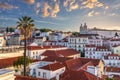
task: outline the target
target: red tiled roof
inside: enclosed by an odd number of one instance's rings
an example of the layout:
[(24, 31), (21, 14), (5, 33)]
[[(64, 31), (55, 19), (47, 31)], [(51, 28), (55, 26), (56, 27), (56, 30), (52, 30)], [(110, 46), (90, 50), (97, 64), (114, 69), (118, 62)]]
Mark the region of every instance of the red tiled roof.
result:
[(98, 46), (97, 45), (96, 50), (98, 50), (98, 51), (102, 49), (105, 50), (110, 51), (107, 47), (103, 46)]
[(98, 36), (98, 34), (80, 34), (77, 36), (81, 37), (84, 36), (82, 37), (87, 36)]
[(67, 36), (66, 38), (65, 38), (61, 40), (58, 41), (60, 42), (68, 42)]
[(85, 69), (86, 69), (86, 66), (91, 65), (95, 66), (99, 65), (100, 59), (96, 59), (82, 58), (79, 58), (75, 59), (67, 60), (66, 63), (67, 68), (71, 70), (79, 70), (80, 68)]
[(46, 51), (40, 55), (43, 56), (48, 56), (55, 57), (60, 55), (58, 54), (57, 54), (55, 50), (48, 50)]
[(4, 68), (7, 67), (12, 66), (14, 61), (18, 60), (18, 57), (13, 57), (13, 58), (1, 59), (0, 60), (0, 68)]
[(119, 73), (120, 72), (120, 68), (116, 67), (106, 67), (106, 71), (109, 72), (115, 72)]
[(120, 56), (117, 54), (109, 54), (106, 56)]
[(105, 38), (102, 40), (107, 41), (111, 39), (112, 38)]
[(62, 48), (64, 46), (27, 46), (27, 49), (30, 50), (36, 50), (43, 49), (56, 48)]
[(104, 59), (108, 59), (108, 57), (119, 57), (119, 61), (120, 59), (120, 58), (118, 54), (109, 54), (106, 56), (104, 56)]
[(90, 44), (92, 45), (85, 45), (85, 47), (95, 47), (97, 46)]
[(90, 48), (94, 48), (92, 47), (96, 48), (96, 51), (102, 51), (100, 50), (106, 51), (110, 51), (107, 47), (103, 46), (97, 46), (90, 44), (92, 45), (85, 45), (87, 49), (89, 47)]
[(89, 62), (90, 60), (92, 62), (94, 66), (100, 65), (99, 64), (101, 60), (100, 59), (96, 59), (84, 58), (79, 58), (82, 63), (85, 64)]
[(43, 39), (45, 37), (35, 37), (35, 39)]
[(79, 52), (73, 49), (65, 49), (63, 50), (48, 50), (46, 51), (42, 54), (40, 55), (45, 56), (55, 56), (62, 57), (66, 57), (78, 54), (81, 54)]
[(94, 66), (93, 62), (91, 61), (89, 61), (89, 62), (83, 65), (79, 70), (82, 69), (87, 70), (88, 64), (90, 66)]
[(57, 70), (61, 68), (66, 67), (61, 63), (57, 62), (55, 63), (49, 64), (45, 66), (39, 68), (42, 69), (53, 71)]
[(62, 62), (62, 63), (68, 60), (73, 59), (73, 58), (61, 57), (51, 57), (53, 56), (49, 57), (51, 56), (45, 58), (41, 61), (48, 61), (53, 62), (57, 61), (58, 62)]
[(112, 39), (109, 41), (120, 41), (120, 38), (116, 39)]
[(116, 47), (120, 46), (120, 44), (118, 45), (114, 45), (111, 47)]
[(46, 79), (38, 78), (27, 76), (22, 76), (14, 75), (16, 76), (15, 80), (48, 80)]
[(81, 69), (82, 70), (78, 71), (71, 72), (71, 80), (103, 80), (98, 77), (86, 71)]
[(108, 49), (104, 46), (98, 46), (95, 48), (100, 49)]
[(107, 76), (109, 75), (102, 75), (102, 79), (104, 80), (109, 77)]
[(60, 80), (102, 80), (102, 79), (86, 71), (81, 69), (82, 70), (76, 71), (70, 71), (63, 73), (65, 74), (60, 75)]
[(44, 42), (56, 42), (58, 41), (54, 41), (49, 40), (47, 41)]
[(65, 64), (66, 64), (67, 68), (67, 69), (72, 70), (77, 70), (82, 66), (83, 66), (82, 62), (78, 59), (80, 58), (76, 59), (67, 60)]
[(120, 76), (118, 75), (114, 75), (113, 78), (115, 80), (120, 80)]

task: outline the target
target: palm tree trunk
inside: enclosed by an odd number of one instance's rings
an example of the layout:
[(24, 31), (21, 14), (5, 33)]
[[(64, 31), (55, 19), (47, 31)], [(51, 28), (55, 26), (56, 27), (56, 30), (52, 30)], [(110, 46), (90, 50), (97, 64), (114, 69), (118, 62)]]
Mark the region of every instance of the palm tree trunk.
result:
[(24, 76), (26, 76), (26, 54), (27, 44), (27, 40), (25, 35), (25, 39), (24, 48)]

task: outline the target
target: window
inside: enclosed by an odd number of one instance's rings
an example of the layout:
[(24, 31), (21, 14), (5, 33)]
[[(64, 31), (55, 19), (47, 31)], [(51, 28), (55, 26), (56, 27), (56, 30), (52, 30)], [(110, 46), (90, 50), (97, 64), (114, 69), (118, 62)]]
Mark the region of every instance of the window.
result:
[(64, 69), (60, 70), (63, 72), (64, 72)]
[(46, 78), (46, 74), (47, 73), (43, 72), (43, 78)]
[(85, 53), (88, 54), (88, 52)]
[(33, 70), (33, 75), (35, 75), (36, 74), (36, 70), (34, 68)]
[(34, 55), (35, 55), (34, 51), (33, 54)]
[(118, 65), (120, 64), (118, 63), (117, 63)]
[(38, 76), (40, 76), (40, 72), (38, 72)]

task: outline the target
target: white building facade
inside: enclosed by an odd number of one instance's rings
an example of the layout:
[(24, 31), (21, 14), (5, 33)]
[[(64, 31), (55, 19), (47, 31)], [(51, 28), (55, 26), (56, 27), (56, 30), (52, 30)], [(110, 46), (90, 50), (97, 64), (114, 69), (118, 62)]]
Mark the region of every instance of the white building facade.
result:
[(103, 59), (105, 66), (109, 66), (120, 67), (120, 56), (117, 54), (108, 54), (108, 55), (103, 57)]
[(86, 45), (85, 48), (85, 57), (88, 58), (98, 59), (102, 59), (102, 57), (106, 55), (111, 54), (111, 51), (105, 47), (104, 46), (100, 46), (90, 45)]

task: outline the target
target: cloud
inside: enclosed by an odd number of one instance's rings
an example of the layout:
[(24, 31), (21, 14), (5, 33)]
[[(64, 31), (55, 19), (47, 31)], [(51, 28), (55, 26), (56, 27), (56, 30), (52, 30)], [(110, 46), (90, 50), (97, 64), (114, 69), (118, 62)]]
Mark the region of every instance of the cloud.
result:
[(36, 0), (22, 0), (28, 4), (33, 4), (35, 1)]
[(74, 10), (79, 8), (79, 5), (78, 4), (74, 4), (70, 6), (70, 11)]
[(111, 6), (111, 7), (115, 9), (119, 9), (120, 7), (120, 3), (117, 3)]
[(107, 6), (106, 5), (105, 10), (109, 9), (109, 6)]
[(42, 17), (47, 17), (51, 14), (50, 13), (49, 11), (51, 10), (51, 8), (48, 3), (45, 3), (43, 8), (42, 9)]
[(113, 13), (109, 14), (109, 16), (117, 16), (117, 14), (116, 13)]
[(52, 0), (53, 2), (57, 2), (57, 0)]
[(7, 3), (0, 3), (0, 8), (3, 9), (13, 9), (13, 8), (17, 9), (19, 7), (11, 5)]
[(15, 18), (8, 18), (0, 17), (0, 20), (10, 20), (17, 21), (19, 19)]
[(38, 14), (40, 11), (40, 2), (38, 2), (35, 6), (35, 8), (34, 9), (36, 14)]
[(92, 11), (88, 13), (89, 18), (90, 17), (93, 16), (94, 12), (95, 11)]
[(65, 0), (63, 3), (63, 5), (66, 9), (67, 11), (71, 11), (79, 8), (79, 3), (78, 5), (77, 0)]
[(96, 15), (101, 14), (98, 12), (93, 13)]
[(92, 10), (92, 11), (88, 13), (88, 17), (92, 17), (93, 15), (97, 15), (101, 13), (97, 12), (96, 12)]
[(57, 13), (60, 11), (59, 4), (57, 2), (52, 10), (51, 15), (51, 17), (56, 17)]
[(103, 3), (101, 3), (97, 0), (85, 0), (87, 1), (83, 1), (82, 4), (82, 8), (90, 8), (91, 9), (95, 7), (102, 7), (103, 5)]
[(60, 6), (58, 2), (54, 2), (47, 4), (49, 3), (45, 2), (42, 8), (42, 17), (55, 17), (53, 18), (57, 17), (57, 15), (60, 10)]
[(45, 23), (54, 25), (61, 26), (59, 25), (63, 26), (65, 25), (58, 23), (54, 22), (56, 23), (48, 21), (47, 21), (35, 20), (35, 22), (41, 23)]

